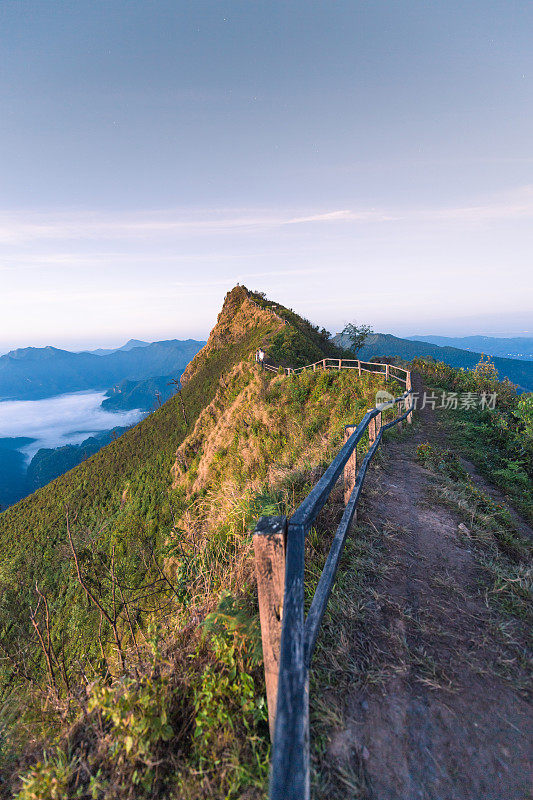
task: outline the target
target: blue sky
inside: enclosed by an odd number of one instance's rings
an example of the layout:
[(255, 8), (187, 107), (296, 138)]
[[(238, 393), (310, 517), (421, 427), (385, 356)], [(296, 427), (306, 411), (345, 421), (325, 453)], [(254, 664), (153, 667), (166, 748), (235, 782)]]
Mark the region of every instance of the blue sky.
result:
[(0, 349), (31, 344), (79, 347), (117, 344), (133, 336), (146, 339), (206, 337), (226, 293), (237, 281), (261, 290), (333, 331), (352, 319), (400, 334), (420, 333), (518, 335), (532, 332), (533, 158), (533, 2), (428, 0), (219, 2), (84, 0), (4, 0), (0, 5), (0, 278), (2, 290)]

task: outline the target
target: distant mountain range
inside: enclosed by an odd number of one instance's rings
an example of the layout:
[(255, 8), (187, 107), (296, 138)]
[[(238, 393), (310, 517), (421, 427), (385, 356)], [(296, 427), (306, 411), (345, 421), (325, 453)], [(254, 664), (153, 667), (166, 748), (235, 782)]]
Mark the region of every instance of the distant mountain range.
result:
[[(205, 343), (197, 340), (171, 340), (153, 343), (132, 339), (120, 348), (75, 353), (51, 347), (18, 349), (0, 357), (0, 400), (13, 399), (21, 400), (36, 399), (87, 389), (108, 389), (102, 407), (109, 411), (124, 411), (135, 408), (150, 411), (171, 397), (175, 390), (171, 383), (173, 379), (179, 378), (187, 365)], [(533, 391), (533, 339), (523, 338), (499, 339), (492, 337), (477, 336), (457, 338), (436, 336), (403, 338), (378, 333), (369, 336), (359, 355), (362, 360), (392, 356), (408, 360), (418, 356), (429, 356), (455, 367), (472, 368), (478, 363), (482, 352), (491, 355), (501, 378), (507, 377), (525, 391)], [(118, 429), (116, 433), (108, 431), (90, 437), (80, 445), (69, 445), (54, 449), (40, 449), (34, 457), (27, 471), (24, 458), (19, 449), (31, 439), (0, 439), (0, 504), (4, 506), (12, 503), (83, 461), (126, 429)], [(335, 344), (346, 347), (350, 344), (341, 333), (332, 339)], [(513, 353), (514, 358), (499, 356), (500, 352)], [(450, 346), (461, 342), (465, 347)]]
[(130, 339), (126, 344), (118, 348), (108, 349), (104, 349), (100, 348), (92, 351), (84, 351), (100, 356), (105, 355), (109, 355), (116, 352), (121, 351), (128, 351), (138, 347), (145, 347), (150, 345), (151, 343), (140, 340), (134, 339)]
[[(150, 343), (132, 339), (117, 350), (75, 353), (51, 347), (18, 349), (0, 357), (0, 400), (37, 400), (56, 395), (91, 389), (107, 389), (107, 396), (101, 404), (104, 409), (112, 412), (138, 409), (149, 412), (170, 398), (175, 391), (172, 381), (180, 378), (186, 366), (205, 343), (197, 340), (172, 340)], [(13, 503), (83, 461), (110, 441), (124, 432), (127, 428), (118, 428), (114, 431), (106, 431), (93, 435), (79, 445), (68, 445), (52, 449), (39, 449), (28, 467), (20, 448), (34, 440), (27, 438), (0, 438), (0, 509)]]
[(410, 340), (427, 342), (440, 346), (458, 348), (479, 353), (479, 352), (499, 357), (528, 360), (533, 360), (533, 337), (498, 338), (478, 335), (463, 337), (451, 337), (432, 335), (417, 336), (406, 337)]
[(150, 378), (180, 374), (206, 342), (189, 339), (163, 341), (150, 344), (130, 342), (116, 351), (100, 354), (85, 352), (76, 353), (52, 347), (18, 349), (0, 357), (0, 400), (18, 400), (39, 399), (65, 393), (91, 389), (106, 389), (123, 381), (140, 381)]
[[(478, 363), (481, 357), (481, 352), (475, 352), (448, 346), (444, 347), (428, 342), (401, 338), (388, 334), (377, 333), (369, 336), (359, 354), (360, 360), (369, 360), (373, 357), (396, 356), (406, 360), (410, 360), (416, 357), (429, 356), (455, 367), (472, 368)], [(533, 391), (533, 362), (515, 359), (494, 357), (493, 361), (501, 379), (506, 377), (525, 391)], [(332, 340), (339, 346), (349, 348), (349, 339), (342, 334), (337, 334)]]

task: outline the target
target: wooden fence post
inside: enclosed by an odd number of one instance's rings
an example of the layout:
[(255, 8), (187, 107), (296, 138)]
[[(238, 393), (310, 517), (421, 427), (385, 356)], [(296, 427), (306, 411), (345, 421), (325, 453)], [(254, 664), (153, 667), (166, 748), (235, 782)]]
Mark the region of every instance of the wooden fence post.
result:
[[(410, 392), (406, 399), (406, 409), (412, 404), (413, 399), (412, 390), (411, 373), (409, 370), (406, 375), (406, 390)], [(412, 423), (412, 412), (410, 412), (406, 418), (407, 423), (410, 424)]]
[[(404, 402), (400, 400), (398, 403), (397, 408), (397, 415), (395, 416), (401, 416), (404, 410)], [(401, 433), (403, 427), (403, 421), (401, 421), (397, 423), (397, 427)]]
[(342, 370), (341, 369), (341, 367), (342, 359), (338, 359), (338, 371)]
[(387, 382), (389, 381), (390, 373), (390, 368), (389, 364), (386, 364), (385, 379), (386, 383)]
[(358, 373), (360, 377), (362, 373), (361, 366), (361, 362), (362, 361), (358, 360)]
[(287, 527), (287, 520), (285, 516), (263, 516), (258, 520), (253, 536), (259, 607), (268, 711), (271, 742), (274, 738), (277, 699), (284, 589), (285, 579), (285, 558)]
[(323, 367), (324, 372), (326, 369), (326, 359), (323, 359), (323, 363), (322, 361)]
[[(373, 444), (376, 438), (376, 427), (375, 416), (369, 421), (368, 425), (369, 447), (370, 448)], [(369, 412), (373, 409), (368, 409)]]
[(382, 420), (382, 412), (380, 411), (377, 415), (370, 420), (368, 424), (369, 444), (369, 448), (374, 444), (381, 428)]
[[(357, 447), (355, 447), (344, 468), (344, 503), (347, 505), (355, 485), (355, 483), (357, 472)], [(345, 426), (344, 442), (346, 442), (356, 428), (356, 426)]]

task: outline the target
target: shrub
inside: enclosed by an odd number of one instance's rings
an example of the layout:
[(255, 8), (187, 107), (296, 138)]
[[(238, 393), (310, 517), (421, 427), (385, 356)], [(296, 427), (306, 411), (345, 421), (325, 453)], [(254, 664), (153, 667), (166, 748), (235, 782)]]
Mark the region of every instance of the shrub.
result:
[[(52, 754), (44, 753), (43, 761), (38, 763), (21, 778), (23, 787), (16, 795), (16, 800), (64, 800), (68, 795), (69, 786), (74, 770), (74, 766), (60, 749), (56, 749)], [(76, 796), (81, 797), (81, 792)]]
[(521, 396), (520, 400), (518, 402), (514, 413), (522, 423), (524, 432), (527, 436), (533, 439), (533, 393), (529, 393)]
[(88, 711), (97, 713), (110, 726), (108, 738), (110, 761), (115, 762), (119, 773), (125, 771), (131, 775), (131, 782), (147, 793), (151, 792), (154, 775), (153, 763), (158, 743), (170, 740), (174, 732), (168, 721), (168, 707), (170, 699), (168, 689), (168, 683), (162, 676), (150, 675), (140, 679), (124, 678), (110, 686), (94, 684), (89, 700)]
[(436, 362), (432, 359), (416, 357), (411, 361), (411, 368), (420, 372), (425, 379), (433, 386), (440, 387), (454, 391), (463, 392), (470, 391), (492, 393), (496, 392), (497, 396), (496, 406), (501, 409), (513, 409), (517, 403), (517, 387), (507, 379), (500, 381), (497, 370), (491, 359), (483, 355), (477, 365), (471, 370), (466, 370), (462, 368), (455, 368), (443, 362)]

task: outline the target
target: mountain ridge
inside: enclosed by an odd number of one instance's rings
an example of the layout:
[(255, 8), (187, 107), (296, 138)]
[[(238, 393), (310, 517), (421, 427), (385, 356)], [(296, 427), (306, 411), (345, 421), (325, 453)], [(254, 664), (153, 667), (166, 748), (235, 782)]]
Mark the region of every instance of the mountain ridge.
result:
[[(174, 797), (187, 798), (263, 797), (268, 774), (269, 737), (266, 717), (251, 529), (261, 514), (292, 515), (344, 441), (347, 421), (357, 425), (384, 386), (383, 377), (350, 370), (308, 370), (297, 376), (261, 370), (253, 355), (262, 346), (272, 363), (298, 365), (343, 353), (325, 331), (261, 296), (238, 286), (228, 293), (209, 340), (188, 365), (179, 393), (98, 453), (0, 515), (0, 730), (0, 797), (24, 787), (25, 797), (44, 797), (50, 784), (58, 797), (98, 796), (124, 800)], [(339, 500), (320, 517), (309, 536), (309, 575), (318, 577), (325, 555), (324, 549), (344, 508), (340, 485)], [(452, 376), (468, 382), (465, 372)]]
[(107, 355), (120, 351), (128, 351), (135, 348), (140, 347), (145, 347), (154, 343), (131, 338), (123, 345), (119, 347), (113, 348), (98, 348), (94, 350), (86, 351), (78, 351), (81, 352), (89, 352), (93, 354), (98, 356)]
[(511, 358), (519, 360), (533, 360), (533, 337), (493, 337), (481, 335), (474, 335), (462, 337), (457, 337), (434, 335), (415, 335), (404, 338), (414, 341), (421, 341), (442, 346), (448, 346), (505, 358)]
[[(361, 360), (369, 360), (376, 357), (395, 356), (406, 360), (410, 360), (416, 357), (431, 357), (448, 364), (454, 367), (468, 369), (474, 368), (481, 358), (481, 353), (450, 347), (442, 347), (426, 342), (400, 338), (391, 334), (375, 333), (368, 336), (358, 355)], [(512, 359), (494, 357), (493, 361), (501, 379), (507, 378), (524, 392), (533, 391), (533, 363)], [(350, 342), (346, 335), (339, 333), (332, 339), (340, 346), (349, 349)]]
[(0, 400), (18, 400), (41, 399), (50, 396), (89, 389), (106, 389), (125, 380), (137, 381), (177, 373), (183, 370), (189, 362), (205, 343), (194, 339), (180, 340), (175, 339), (152, 343), (144, 347), (136, 347), (129, 350), (121, 350), (105, 355), (96, 355), (88, 352), (76, 353), (48, 346), (44, 348), (22, 348), (0, 356)]

